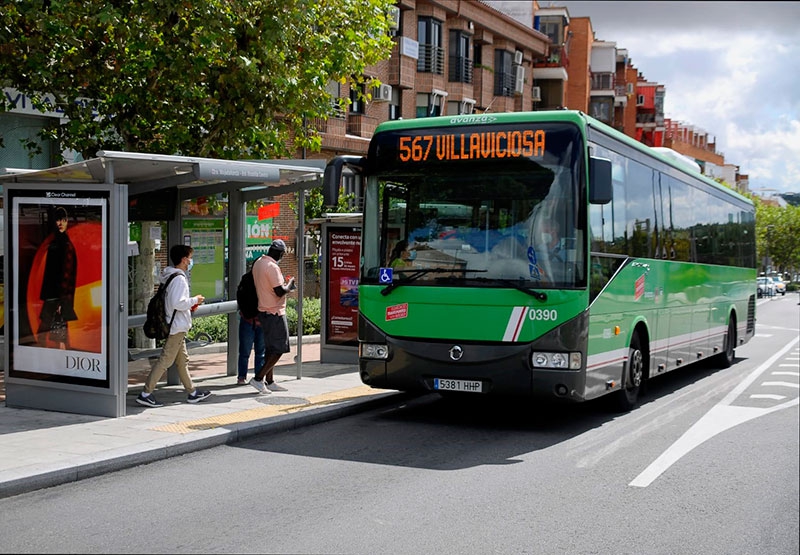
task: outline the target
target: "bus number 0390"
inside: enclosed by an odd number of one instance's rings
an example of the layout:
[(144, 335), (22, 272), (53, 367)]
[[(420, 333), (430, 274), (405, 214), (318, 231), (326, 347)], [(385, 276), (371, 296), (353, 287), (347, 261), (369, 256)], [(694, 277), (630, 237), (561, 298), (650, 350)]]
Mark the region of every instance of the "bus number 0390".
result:
[(533, 308), (529, 310), (528, 316), (530, 320), (554, 321), (558, 319), (558, 315), (557, 310), (553, 309), (533, 309)]

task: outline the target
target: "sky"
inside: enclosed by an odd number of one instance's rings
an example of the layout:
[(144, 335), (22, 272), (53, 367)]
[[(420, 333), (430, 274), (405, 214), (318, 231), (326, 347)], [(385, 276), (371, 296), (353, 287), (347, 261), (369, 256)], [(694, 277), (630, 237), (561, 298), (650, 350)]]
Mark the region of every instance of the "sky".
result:
[(616, 42), (618, 48), (626, 48), (632, 63), (647, 80), (665, 85), (665, 117), (701, 128), (717, 141), (716, 151), (724, 155), (726, 163), (740, 166), (740, 173), (749, 175), (750, 191), (763, 196), (785, 193), (800, 193), (800, 8), (800, 2), (788, 2), (594, 1), (557, 1), (539, 0), (540, 7), (566, 6), (570, 17), (590, 17), (596, 40)]

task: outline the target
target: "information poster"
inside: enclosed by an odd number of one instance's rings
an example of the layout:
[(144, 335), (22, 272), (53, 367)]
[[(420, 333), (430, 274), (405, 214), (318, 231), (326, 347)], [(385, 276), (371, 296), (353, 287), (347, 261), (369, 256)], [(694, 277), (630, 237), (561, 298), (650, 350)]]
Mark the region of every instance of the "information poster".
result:
[(225, 218), (184, 218), (183, 223), (183, 243), (193, 248), (193, 267), (190, 273), (190, 291), (192, 295), (202, 294), (206, 298), (206, 302), (224, 299), (224, 274), (225, 262), (224, 258), (225, 230)]
[(84, 191), (10, 190), (11, 221), (8, 229), (11, 261), (7, 306), (11, 307), (9, 322), (12, 332), (6, 336), (11, 342), (9, 376), (102, 387), (109, 387), (107, 335), (108, 263), (108, 213), (109, 193), (105, 191)]
[(246, 262), (251, 263), (263, 254), (267, 254), (269, 246), (272, 243), (273, 219), (260, 220), (257, 216), (246, 216)]
[(327, 268), (327, 283), (328, 315), (326, 343), (336, 345), (348, 345), (357, 346), (358, 300), (359, 266), (361, 229), (356, 227), (328, 227), (326, 241), (328, 247)]

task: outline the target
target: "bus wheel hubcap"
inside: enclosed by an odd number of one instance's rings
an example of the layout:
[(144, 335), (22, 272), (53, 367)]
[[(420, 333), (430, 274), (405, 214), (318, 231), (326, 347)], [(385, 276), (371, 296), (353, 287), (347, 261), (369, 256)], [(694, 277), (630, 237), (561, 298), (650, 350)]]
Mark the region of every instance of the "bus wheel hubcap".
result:
[(630, 376), (631, 382), (630, 387), (638, 387), (641, 385), (642, 377), (642, 355), (641, 351), (637, 349), (632, 352), (631, 361)]

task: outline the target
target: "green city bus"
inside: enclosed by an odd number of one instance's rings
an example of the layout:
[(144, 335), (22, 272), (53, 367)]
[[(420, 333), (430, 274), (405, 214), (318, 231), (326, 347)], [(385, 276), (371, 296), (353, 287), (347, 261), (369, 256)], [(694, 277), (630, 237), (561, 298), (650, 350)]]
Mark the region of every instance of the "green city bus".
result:
[[(528, 396), (584, 402), (610, 393), (622, 411), (633, 408), (647, 379), (710, 357), (724, 368), (734, 363), (734, 349), (754, 336), (756, 287), (755, 212), (750, 200), (704, 176), (680, 161), (639, 143), (581, 112), (563, 110), (436, 117), (386, 122), (377, 127), (366, 157), (340, 156), (328, 162), (323, 185), (326, 205), (335, 203), (345, 171), (361, 177), (364, 192), (358, 304), (359, 369), (362, 381), (372, 387), (407, 391)], [(389, 259), (395, 250), (406, 250), (400, 262)]]

